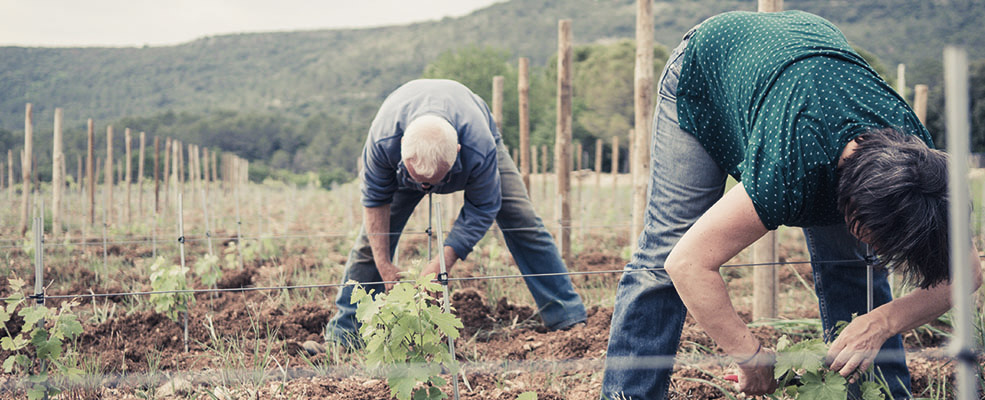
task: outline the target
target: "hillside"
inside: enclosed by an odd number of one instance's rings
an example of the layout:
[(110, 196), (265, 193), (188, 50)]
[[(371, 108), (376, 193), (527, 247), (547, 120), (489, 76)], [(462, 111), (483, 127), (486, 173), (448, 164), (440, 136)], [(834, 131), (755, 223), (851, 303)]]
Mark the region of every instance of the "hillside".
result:
[[(68, 142), (80, 141), (86, 117), (94, 118), (101, 132), (108, 123), (122, 124), (121, 118), (130, 117), (125, 125), (157, 134), (164, 130), (160, 116), (168, 111), (184, 115), (211, 115), (220, 111), (260, 115), (274, 131), (279, 123), (299, 127), (316, 117), (344, 127), (332, 135), (361, 135), (383, 97), (402, 82), (420, 76), (425, 66), (444, 51), (479, 45), (505, 49), (512, 57), (529, 56), (535, 66), (543, 66), (556, 50), (557, 19), (572, 18), (575, 42), (582, 44), (634, 36), (635, 8), (634, 0), (514, 0), (494, 5), (459, 18), (385, 28), (239, 34), (208, 37), (177, 46), (133, 48), (0, 48), (0, 147), (20, 147), (11, 133), (23, 130), (24, 103), (34, 103), (37, 131), (48, 131), (54, 106), (65, 109)], [(876, 55), (888, 67), (900, 62), (908, 63), (908, 83), (936, 82), (941, 47), (946, 43), (965, 44), (973, 60), (985, 58), (985, 33), (985, 3), (981, 0), (916, 0), (826, 1), (786, 0), (785, 8), (813, 12), (836, 22), (853, 42)], [(707, 17), (726, 10), (755, 10), (756, 1), (705, 0), (657, 1), (654, 8), (656, 41), (672, 47), (687, 28)], [(268, 148), (250, 151), (249, 158), (266, 159), (283, 145), (272, 142)], [(261, 138), (247, 126), (233, 133), (240, 142), (251, 142)], [(245, 150), (220, 143), (202, 143), (241, 153)], [(144, 126), (130, 125), (143, 120)]]

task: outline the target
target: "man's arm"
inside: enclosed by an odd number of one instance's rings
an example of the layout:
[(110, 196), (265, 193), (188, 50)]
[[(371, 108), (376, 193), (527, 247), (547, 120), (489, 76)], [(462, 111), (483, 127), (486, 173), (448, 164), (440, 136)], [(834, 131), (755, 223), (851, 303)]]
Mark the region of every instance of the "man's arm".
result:
[[(934, 287), (915, 290), (907, 295), (880, 306), (868, 313), (855, 318), (842, 332), (832, 344), (827, 355), (832, 370), (838, 371), (840, 375), (847, 376), (858, 370), (865, 370), (871, 365), (883, 343), (891, 336), (915, 328), (932, 321), (951, 308), (951, 284), (941, 284)], [(981, 263), (976, 249), (973, 245), (969, 268), (973, 271), (973, 291), (982, 285)]]
[(464, 203), (460, 213), (446, 239), (444, 245), (452, 247), (457, 255), (457, 259), (465, 259), (475, 245), (487, 232), (499, 211), (502, 203), (502, 196), (497, 157), (497, 151), (493, 150), (485, 156), (482, 162), (471, 171), (468, 181), (464, 190)]
[(739, 184), (730, 190), (718, 201), (683, 235), (666, 260), (665, 267), (684, 303), (697, 322), (722, 349), (737, 360), (742, 360), (739, 384), (739, 389), (747, 394), (758, 395), (772, 392), (776, 385), (773, 375), (773, 364), (770, 350), (760, 348), (760, 343), (737, 314), (728, 295), (726, 285), (719, 272), (720, 267), (767, 232), (743, 186)]
[[(390, 217), (390, 204), (386, 204), (378, 207), (364, 207), (364, 221), (367, 235), (376, 267), (383, 281), (395, 281), (399, 280), (399, 270), (391, 263), (389, 242), (390, 240), (389, 223)], [(386, 290), (390, 290), (393, 287), (394, 283), (386, 283)]]

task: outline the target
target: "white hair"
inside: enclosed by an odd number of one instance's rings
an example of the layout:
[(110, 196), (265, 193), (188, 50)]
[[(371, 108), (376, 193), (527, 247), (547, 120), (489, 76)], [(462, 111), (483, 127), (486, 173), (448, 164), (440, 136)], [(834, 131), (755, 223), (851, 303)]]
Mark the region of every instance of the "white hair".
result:
[(458, 151), (458, 144), (457, 131), (448, 121), (441, 117), (434, 115), (424, 115), (414, 119), (405, 129), (401, 146), (401, 157), (404, 162), (412, 166), (416, 174), (426, 178), (432, 178), (441, 170), (447, 171), (454, 164)]

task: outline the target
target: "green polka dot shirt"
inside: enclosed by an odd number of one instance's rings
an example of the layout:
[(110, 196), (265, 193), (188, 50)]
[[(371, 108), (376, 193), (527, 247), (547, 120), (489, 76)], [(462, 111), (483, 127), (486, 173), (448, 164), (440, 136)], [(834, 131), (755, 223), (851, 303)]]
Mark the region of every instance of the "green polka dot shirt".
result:
[(769, 230), (782, 225), (799, 226), (824, 225), (843, 221), (836, 211), (837, 161), (845, 145), (867, 129), (891, 127), (905, 133), (920, 136), (929, 146), (933, 145), (929, 134), (903, 99), (854, 52), (844, 36), (833, 24), (815, 15), (797, 11), (777, 13), (730, 12), (710, 18), (698, 28), (685, 50), (678, 90), (678, 115), (681, 127), (693, 135), (724, 170), (742, 183), (752, 200), (759, 217)]

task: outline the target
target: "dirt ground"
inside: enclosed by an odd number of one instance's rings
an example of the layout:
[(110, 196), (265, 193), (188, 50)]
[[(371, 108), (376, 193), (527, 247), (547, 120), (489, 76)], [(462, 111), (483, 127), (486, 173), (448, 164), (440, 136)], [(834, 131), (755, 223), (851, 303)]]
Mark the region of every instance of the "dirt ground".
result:
[[(299, 303), (286, 308), (276, 295), (262, 290), (198, 295), (188, 315), (187, 352), (181, 325), (154, 311), (127, 312), (123, 297), (112, 297), (95, 301), (102, 307), (116, 303), (120, 311), (97, 324), (87, 324), (75, 345), (94, 380), (68, 391), (62, 398), (79, 399), (192, 398), (241, 399), (385, 399), (391, 397), (385, 379), (359, 367), (358, 355), (335, 350), (310, 356), (301, 345), (306, 341), (322, 342), (323, 329), (335, 310), (329, 301)], [(506, 298), (490, 299), (482, 289), (465, 282), (455, 289), (452, 304), (465, 327), (455, 347), (466, 378), (459, 387), (462, 399), (514, 399), (523, 392), (535, 391), (540, 399), (598, 399), (612, 307), (591, 306), (586, 325), (563, 331), (549, 331), (540, 324), (535, 310)], [(732, 388), (720, 378), (736, 369), (726, 361), (709, 361), (708, 353), (721, 354), (711, 339), (689, 317), (683, 331), (680, 357), (704, 354), (700, 363), (678, 363), (670, 390), (672, 399), (712, 399), (728, 397), (718, 387)], [(944, 336), (926, 328), (905, 334), (915, 394), (925, 395), (935, 387), (941, 374), (953, 375), (953, 366), (943, 355)], [(48, 294), (81, 293), (110, 293), (122, 291), (118, 285), (100, 286), (91, 270), (61, 267), (58, 272), (74, 284)], [(616, 254), (586, 250), (570, 267), (576, 271), (604, 271), (621, 269), (626, 262)], [(235, 273), (226, 273), (218, 288), (253, 288), (274, 266), (258, 261)], [(290, 275), (297, 270), (318, 268), (319, 260), (310, 255), (298, 254), (279, 260), (276, 273)], [(574, 285), (603, 285), (615, 289), (619, 274), (575, 275)], [(779, 281), (798, 285), (797, 274), (809, 284), (810, 268), (803, 265), (780, 271)], [(15, 376), (1, 375), (0, 398), (20, 397)], [(781, 334), (770, 326), (760, 326), (754, 332), (765, 343), (775, 343)], [(115, 248), (113, 253), (145, 257), (146, 250)], [(816, 305), (804, 305), (802, 318), (817, 318)], [(463, 263), (456, 276), (477, 275), (468, 263)], [(751, 310), (737, 302), (740, 315), (748, 321)], [(325, 299), (334, 297), (334, 288), (324, 289)], [(79, 307), (94, 307), (94, 302), (85, 299)], [(269, 371), (262, 377), (250, 372), (258, 369)], [(749, 284), (738, 280), (730, 285)], [(10, 354), (0, 351), (0, 359)]]

